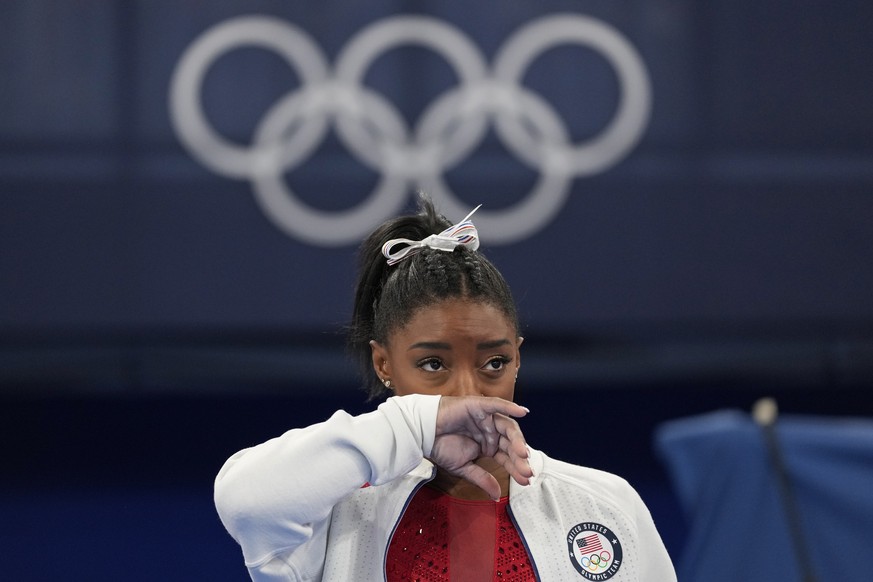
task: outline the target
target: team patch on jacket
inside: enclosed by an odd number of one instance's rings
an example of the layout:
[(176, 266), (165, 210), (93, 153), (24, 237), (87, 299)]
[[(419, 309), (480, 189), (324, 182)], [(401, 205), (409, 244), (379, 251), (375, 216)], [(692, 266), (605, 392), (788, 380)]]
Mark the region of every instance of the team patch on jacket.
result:
[(618, 571), (621, 566), (623, 558), (621, 544), (618, 538), (611, 530), (600, 524), (591, 522), (583, 522), (572, 527), (567, 535), (567, 542), (570, 560), (577, 571), (587, 580), (602, 581), (612, 578)]

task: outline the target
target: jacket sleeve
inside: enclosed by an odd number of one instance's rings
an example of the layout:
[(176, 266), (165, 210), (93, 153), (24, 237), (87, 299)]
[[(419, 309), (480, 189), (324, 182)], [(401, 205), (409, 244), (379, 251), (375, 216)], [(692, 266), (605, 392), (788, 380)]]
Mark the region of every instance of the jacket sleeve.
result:
[(642, 577), (641, 582), (676, 582), (677, 576), (671, 559), (657, 530), (650, 512), (639, 495), (634, 492), (634, 501), (637, 526), (640, 542), (640, 558)]
[[(394, 480), (415, 468), (432, 450), (440, 396), (411, 395), (390, 398), (371, 413), (354, 417), (340, 410), (324, 422), (301, 429), (295, 429), (259, 445), (240, 451), (226, 461), (215, 479), (215, 504), (222, 522), (233, 538), (240, 544), (246, 564), (251, 571), (269, 562), (278, 555), (288, 556), (315, 537), (323, 541), (320, 549), (306, 547), (306, 563), (313, 563), (312, 551), (321, 551), (318, 562), (323, 562), (326, 533), (333, 506), (365, 484), (378, 485)], [(290, 558), (283, 567), (294, 568)]]

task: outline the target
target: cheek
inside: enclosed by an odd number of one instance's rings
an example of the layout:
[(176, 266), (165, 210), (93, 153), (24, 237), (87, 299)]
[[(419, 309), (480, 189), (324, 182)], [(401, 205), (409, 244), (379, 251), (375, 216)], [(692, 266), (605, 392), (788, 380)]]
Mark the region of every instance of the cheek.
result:
[(508, 374), (500, 379), (500, 380), (488, 386), (484, 387), (483, 394), (486, 396), (496, 397), (511, 401), (514, 399), (515, 383), (516, 383), (514, 370), (512, 374)]
[(401, 396), (418, 393), (417, 388), (420, 384), (408, 370), (407, 370), (398, 366), (394, 368), (392, 375), (392, 387), (395, 395)]

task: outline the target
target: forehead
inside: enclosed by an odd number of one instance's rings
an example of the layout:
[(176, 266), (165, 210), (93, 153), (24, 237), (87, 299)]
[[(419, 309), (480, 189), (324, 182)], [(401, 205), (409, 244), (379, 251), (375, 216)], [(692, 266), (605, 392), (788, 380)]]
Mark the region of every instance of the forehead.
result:
[(448, 299), (443, 301), (417, 309), (410, 320), (401, 328), (394, 332), (389, 340), (396, 339), (402, 341), (440, 340), (444, 341), (469, 337), (495, 339), (507, 339), (514, 340), (515, 331), (509, 320), (503, 312), (492, 304), (461, 299)]

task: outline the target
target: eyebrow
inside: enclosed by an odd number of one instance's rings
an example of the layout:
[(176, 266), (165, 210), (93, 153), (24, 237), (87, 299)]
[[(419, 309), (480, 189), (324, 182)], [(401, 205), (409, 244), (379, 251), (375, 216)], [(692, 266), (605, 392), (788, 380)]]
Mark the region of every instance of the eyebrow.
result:
[(498, 339), (500, 340), (495, 340), (483, 342), (477, 344), (477, 350), (485, 350), (492, 349), (500, 347), (507, 345), (511, 345), (510, 340), (506, 339)]
[[(451, 344), (444, 342), (417, 342), (408, 348), (409, 351), (416, 349), (445, 350), (451, 350)], [(508, 339), (500, 339), (498, 340), (494, 340), (477, 343), (477, 350), (487, 350), (512, 344)]]

